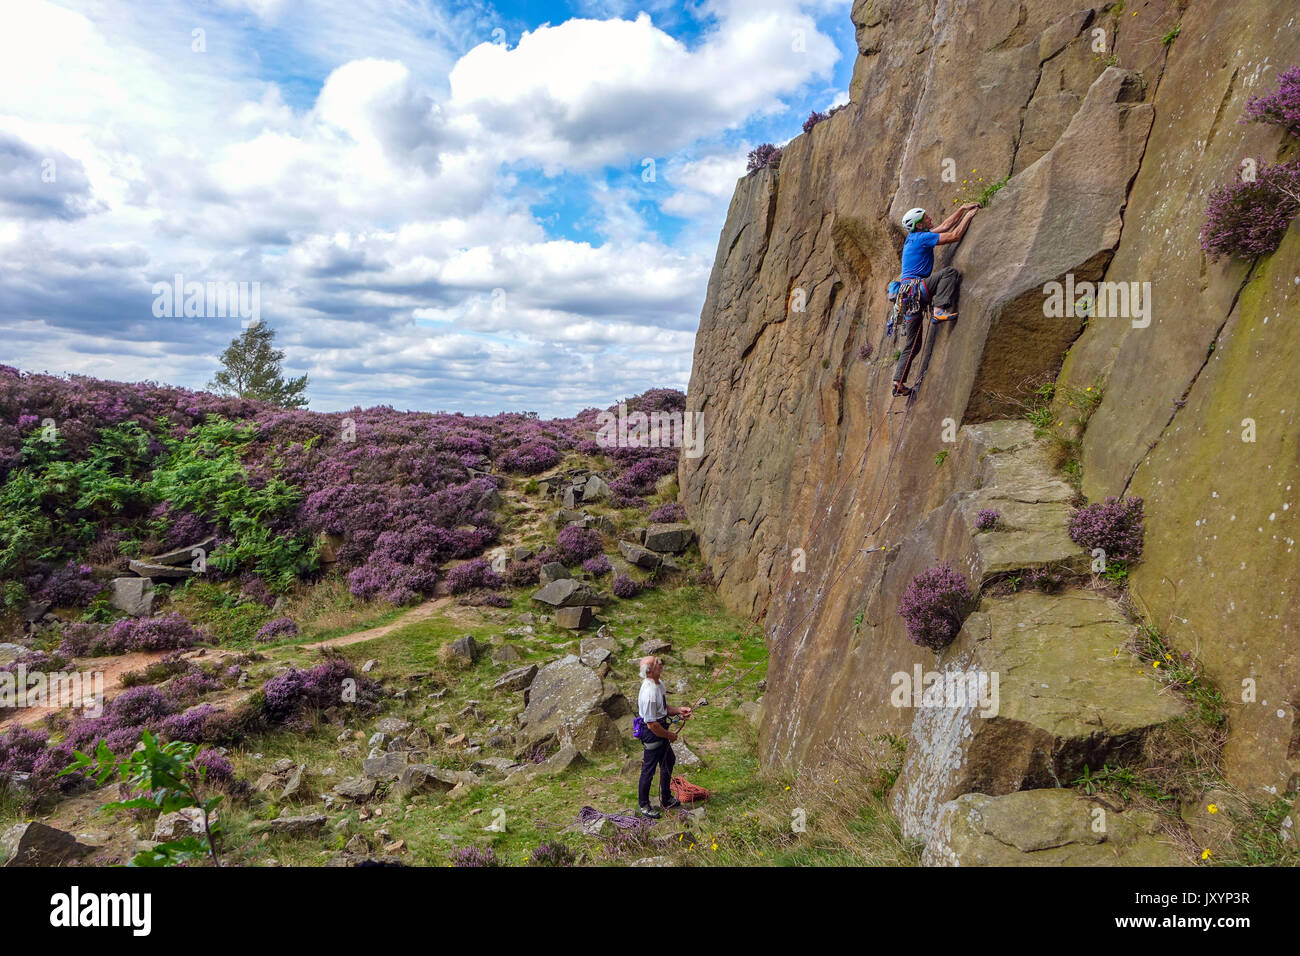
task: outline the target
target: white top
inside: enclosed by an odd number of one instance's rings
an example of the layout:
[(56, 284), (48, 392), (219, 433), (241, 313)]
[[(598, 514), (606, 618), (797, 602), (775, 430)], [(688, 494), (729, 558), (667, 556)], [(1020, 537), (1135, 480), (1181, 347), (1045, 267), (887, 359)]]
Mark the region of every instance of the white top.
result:
[(638, 713), (645, 722), (660, 721), (668, 715), (664, 688), (661, 682), (655, 681), (647, 677), (643, 680), (638, 697)]

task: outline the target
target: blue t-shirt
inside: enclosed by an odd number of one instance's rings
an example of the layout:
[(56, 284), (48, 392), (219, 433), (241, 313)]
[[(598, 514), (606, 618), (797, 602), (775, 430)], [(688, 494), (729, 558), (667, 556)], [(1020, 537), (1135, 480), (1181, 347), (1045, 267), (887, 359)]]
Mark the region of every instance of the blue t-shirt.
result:
[(929, 277), (933, 269), (934, 261), (934, 249), (939, 239), (939, 234), (935, 232), (912, 232), (906, 237), (901, 256), (901, 279)]

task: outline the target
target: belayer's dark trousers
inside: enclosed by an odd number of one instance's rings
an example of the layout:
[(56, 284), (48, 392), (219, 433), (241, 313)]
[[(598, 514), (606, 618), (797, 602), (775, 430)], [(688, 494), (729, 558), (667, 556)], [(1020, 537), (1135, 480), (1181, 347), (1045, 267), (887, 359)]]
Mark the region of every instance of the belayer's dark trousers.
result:
[(675, 765), (675, 754), (669, 741), (658, 738), (661, 742), (658, 747), (644, 749), (643, 760), (638, 789), (638, 804), (642, 807), (650, 806), (650, 789), (656, 769), (661, 768), (661, 779), (660, 784), (661, 804), (672, 799), (670, 784), (673, 769)]

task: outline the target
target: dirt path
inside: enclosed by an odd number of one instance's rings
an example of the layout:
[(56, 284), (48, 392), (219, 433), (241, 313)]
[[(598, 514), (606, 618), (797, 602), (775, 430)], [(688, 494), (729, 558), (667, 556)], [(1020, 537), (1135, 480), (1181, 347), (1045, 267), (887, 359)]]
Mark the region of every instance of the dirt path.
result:
[[(451, 603), (451, 597), (440, 597), (423, 602), (386, 624), (310, 644), (290, 645), (270, 651), (273, 657), (277, 651), (302, 649), (311, 650), (350, 645), (383, 637), (400, 627), (430, 618), (433, 614)], [(113, 657), (82, 659), (76, 668), (83, 673), (98, 673), (102, 675), (103, 703), (107, 703), (126, 689), (121, 683), (123, 675), (131, 671), (139, 670), (167, 655), (165, 651), (153, 652), (136, 652)], [(0, 711), (0, 727), (36, 725), (46, 717), (64, 708), (48, 704), (40, 706), (17, 708), (12, 712)], [(188, 658), (204, 658), (210, 660), (214, 654), (219, 659), (234, 653), (221, 648), (206, 648), (184, 655)]]
[(295, 647), (310, 650), (344, 646), (364, 642), (385, 636), (398, 628), (430, 618), (437, 611), (451, 604), (451, 598), (445, 596), (423, 602), (386, 624), (319, 642), (301, 645), (291, 645)]

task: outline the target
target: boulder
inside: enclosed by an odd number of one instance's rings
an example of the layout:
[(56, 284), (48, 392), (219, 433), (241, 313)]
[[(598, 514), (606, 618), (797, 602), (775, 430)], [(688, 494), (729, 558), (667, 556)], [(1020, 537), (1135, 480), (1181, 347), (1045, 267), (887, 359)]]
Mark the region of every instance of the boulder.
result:
[(300, 835), (319, 832), (324, 829), (328, 818), (322, 814), (317, 815), (289, 816), (280, 817), (269, 821), (254, 823), (250, 829), (254, 833), (268, 833), (280, 835)]
[(1071, 789), (1038, 789), (997, 796), (974, 793), (964, 795), (940, 807), (935, 831), (922, 856), (923, 866), (1189, 866), (1190, 862), (1162, 833), (1157, 815), (1141, 811), (1117, 812)]
[(481, 651), (476, 641), (472, 635), (465, 635), (451, 642), (449, 650), (452, 657), (472, 664), (478, 660)]
[(557, 609), (555, 616), (555, 622), (558, 627), (571, 630), (579, 630), (588, 627), (593, 618), (592, 608), (586, 605), (573, 607), (561, 607)]
[(522, 659), (522, 655), (518, 647), (512, 644), (503, 644), (493, 650), (492, 657), (493, 661), (499, 663), (511, 663), (516, 662)]
[(376, 732), (387, 735), (394, 736), (407, 734), (413, 727), (412, 723), (407, 720), (392, 716), (380, 719), (375, 725)]
[(648, 526), (643, 543), (646, 548), (655, 552), (677, 554), (686, 550), (694, 539), (694, 532), (689, 524), (681, 523), (655, 523)]
[(671, 743), (676, 759), (677, 766), (688, 768), (692, 768), (701, 766), (703, 761), (692, 751), (688, 747), (685, 742), (680, 739)]
[(410, 761), (409, 751), (396, 751), (377, 753), (373, 752), (363, 760), (363, 775), (374, 779), (391, 781), (398, 779)]
[(372, 777), (349, 777), (332, 788), (333, 793), (345, 799), (360, 803), (369, 800), (375, 793), (377, 786), (377, 780)]
[(113, 606), (131, 616), (142, 617), (151, 615), (155, 593), (151, 581), (143, 577), (120, 577), (112, 580), (110, 584), (111, 591), (110, 601)]
[(634, 565), (649, 570), (655, 570), (662, 564), (662, 558), (658, 553), (635, 543), (628, 541), (619, 541), (618, 546), (620, 554), (625, 560)]
[(638, 649), (638, 656), (642, 657), (649, 656), (659, 656), (671, 653), (673, 649), (672, 642), (658, 638), (648, 638), (642, 643)]
[(605, 712), (596, 712), (585, 716), (573, 726), (567, 729), (564, 739), (582, 754), (612, 753), (622, 750), (622, 738), (619, 730), (613, 719)]
[(512, 555), (514, 561), (525, 561), (531, 559), (535, 554), (534, 549), (530, 547), (521, 545), (513, 548)]
[(13, 825), (0, 836), (0, 850), (6, 861), (4, 865), (10, 867), (41, 866), (46, 867), (69, 865), (94, 849), (79, 842), (72, 834), (36, 821)]
[[(172, 812), (161, 814), (156, 820), (152, 838), (155, 842), (168, 842), (182, 839), (188, 836), (195, 836), (203, 838), (205, 831), (202, 811), (195, 806)], [(209, 822), (215, 822), (218, 816), (213, 812)]]
[(539, 580), (541, 585), (545, 586), (557, 581), (567, 579), (572, 579), (572, 574), (566, 566), (559, 562), (549, 562), (541, 566), (539, 574)]
[(586, 764), (586, 760), (576, 747), (569, 745), (563, 747), (532, 771), (532, 776), (545, 775), (551, 776), (560, 775)]
[(554, 581), (536, 592), (531, 598), (535, 601), (555, 607), (602, 606), (609, 601), (589, 585), (570, 578)]
[(580, 642), (580, 654), (584, 655), (598, 649), (606, 650), (612, 653), (617, 653), (620, 648), (619, 642), (607, 632), (607, 627), (603, 624), (594, 637), (583, 637)]
[(310, 795), (310, 779), (305, 763), (296, 766), (286, 777), (280, 796), (280, 800), (285, 802), (304, 799)]
[(468, 771), (454, 771), (427, 764), (414, 764), (405, 768), (396, 785), (395, 792), (403, 796), (422, 793), (445, 793), (462, 783), (473, 785), (478, 779), (476, 775)]
[(702, 648), (686, 648), (681, 653), (681, 658), (684, 663), (691, 666), (700, 667), (708, 667), (712, 662), (713, 654)]
[(552, 517), (552, 524), (557, 528), (562, 528), (568, 524), (582, 521), (587, 517), (586, 512), (577, 510), (570, 507), (566, 507), (554, 513)]
[(529, 688), (528, 702), (519, 719), (526, 739), (530, 742), (540, 741), (558, 733), (563, 726), (574, 725), (588, 714), (598, 709), (604, 694), (602, 681), (573, 654), (540, 668)]
[(605, 661), (609, 659), (611, 655), (610, 651), (602, 647), (595, 647), (580, 654), (580, 659), (586, 666), (595, 668)]
[(129, 569), (143, 578), (158, 580), (169, 580), (193, 577), (196, 572), (189, 566), (179, 566), (155, 564), (150, 561), (133, 559), (129, 561)]
[(29, 649), (19, 644), (5, 642), (7, 643), (0, 643), (0, 665), (8, 664), (16, 660), (23, 655), (27, 653)]
[(581, 499), (584, 503), (597, 500), (601, 500), (610, 497), (611, 491), (609, 486), (599, 475), (593, 474), (587, 478), (582, 490)]
[(495, 488), (488, 490), (481, 495), (476, 504), (475, 511), (495, 511), (499, 509), (503, 506), (503, 499), (500, 493)]
[(509, 692), (523, 690), (530, 686), (538, 673), (538, 667), (534, 664), (528, 664), (509, 671), (498, 679), (493, 686), (494, 692)]

